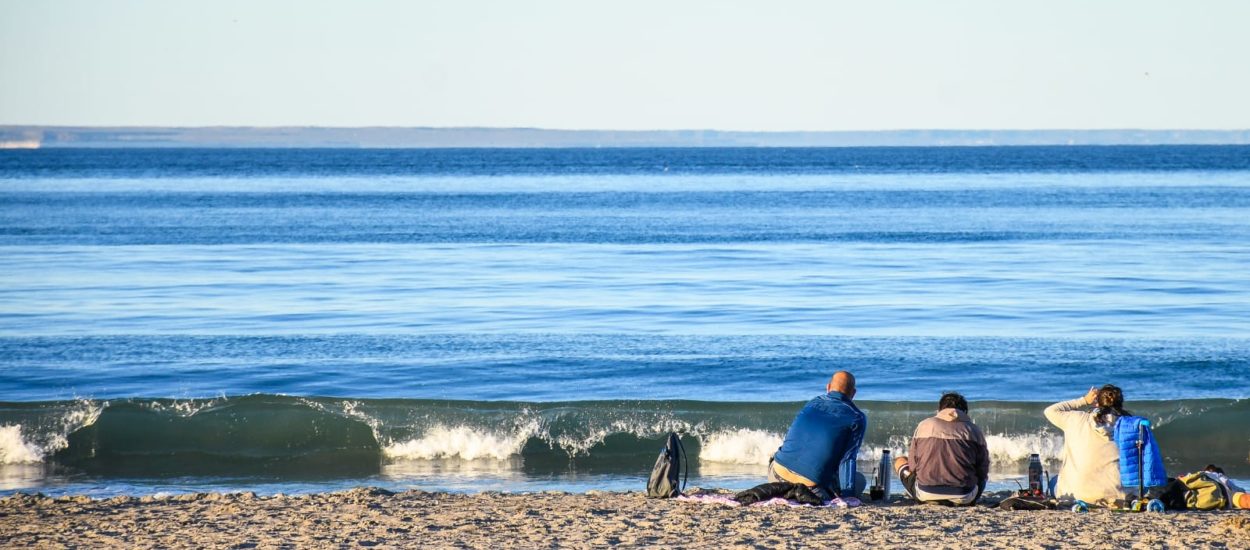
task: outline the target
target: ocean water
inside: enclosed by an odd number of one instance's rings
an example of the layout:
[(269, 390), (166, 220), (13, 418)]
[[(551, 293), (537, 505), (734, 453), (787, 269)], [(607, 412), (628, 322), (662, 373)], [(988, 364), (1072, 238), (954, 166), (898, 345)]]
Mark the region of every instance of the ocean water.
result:
[(1154, 419), (1170, 470), (1183, 473), (1215, 462), (1244, 480), (1250, 473), (1250, 146), (780, 149), (408, 150), (0, 150), (0, 489), (100, 495), (215, 490), (298, 492), (364, 485), (461, 491), (641, 489), (666, 431), (680, 431), (692, 455), (691, 484), (735, 488), (754, 486), (794, 414), (839, 368), (856, 372), (870, 424), (860, 466), (867, 472), (881, 449), (903, 452), (913, 429), (945, 390), (963, 391), (990, 440), (996, 488), (1014, 488), (1030, 453), (1040, 453), (1055, 469), (1063, 439), (1040, 415), (1046, 405), (1107, 382), (1124, 387), (1129, 409)]

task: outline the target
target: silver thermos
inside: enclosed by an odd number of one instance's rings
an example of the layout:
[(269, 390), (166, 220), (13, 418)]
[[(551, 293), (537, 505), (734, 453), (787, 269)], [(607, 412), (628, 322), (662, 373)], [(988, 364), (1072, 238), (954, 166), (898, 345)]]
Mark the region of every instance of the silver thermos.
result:
[(882, 500), (888, 502), (890, 498), (891, 484), (891, 478), (893, 470), (891, 458), (891, 452), (888, 450), (883, 450), (881, 456), (879, 467), (880, 477), (879, 483), (882, 491)]

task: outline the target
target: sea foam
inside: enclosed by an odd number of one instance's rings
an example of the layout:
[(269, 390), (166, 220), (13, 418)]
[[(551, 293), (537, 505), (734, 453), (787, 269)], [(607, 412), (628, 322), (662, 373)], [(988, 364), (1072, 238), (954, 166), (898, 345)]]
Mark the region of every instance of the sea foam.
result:
[(37, 445), (27, 442), (22, 436), (22, 425), (5, 425), (0, 427), (0, 464), (29, 464), (42, 462), (44, 455), (44, 450)]
[[(1034, 453), (1038, 454), (1043, 461), (1049, 462), (1061, 460), (1064, 441), (1062, 435), (1046, 432), (1007, 435), (995, 434), (985, 435), (990, 458), (991, 469), (1000, 472), (1015, 471)], [(860, 448), (858, 455), (862, 470), (864, 465), (879, 459), (883, 450), (890, 450), (894, 457), (908, 455), (911, 437), (907, 436), (891, 436), (887, 444), (865, 445)]]
[(766, 465), (772, 455), (779, 447), (783, 439), (781, 435), (769, 431), (746, 429), (738, 429), (713, 433), (702, 440), (702, 447), (698, 457), (700, 461), (705, 461), (719, 463), (753, 465)]
[(429, 429), (419, 438), (389, 444), (384, 447), (384, 453), (387, 458), (394, 460), (425, 460), (449, 458), (468, 460), (488, 459), (505, 460), (520, 453), (526, 442), (534, 433), (534, 429), (500, 433), (462, 426), (445, 426), (439, 425)]
[(21, 424), (8, 424), (0, 425), (0, 464), (33, 464), (42, 462), (56, 452), (68, 447), (68, 435), (74, 431), (92, 424), (97, 420), (105, 405), (83, 399), (72, 402), (69, 408), (38, 426), (25, 426)]

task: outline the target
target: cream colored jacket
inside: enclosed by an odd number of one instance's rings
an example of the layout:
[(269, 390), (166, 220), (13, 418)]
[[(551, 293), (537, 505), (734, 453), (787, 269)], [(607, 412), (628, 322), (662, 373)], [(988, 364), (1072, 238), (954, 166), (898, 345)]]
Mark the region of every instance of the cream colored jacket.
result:
[(1096, 425), (1094, 411), (1088, 408), (1082, 397), (1069, 401), (1057, 403), (1046, 408), (1044, 413), (1048, 421), (1063, 431), (1064, 437), (1063, 462), (1054, 494), (1061, 499), (1078, 499), (1093, 504), (1110, 505), (1127, 497), (1120, 482), (1119, 461), (1119, 452), (1113, 437), (1113, 426)]

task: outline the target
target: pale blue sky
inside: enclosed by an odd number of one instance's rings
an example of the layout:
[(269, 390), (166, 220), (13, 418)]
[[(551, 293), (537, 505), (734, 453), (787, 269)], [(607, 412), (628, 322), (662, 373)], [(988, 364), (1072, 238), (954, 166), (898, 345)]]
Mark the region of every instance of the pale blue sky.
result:
[(444, 2), (262, 0), (193, 2), (162, 0), (110, 1), (0, 0), (0, 124), (118, 125), (519, 126), (552, 128), (781, 130), (1119, 128), (1245, 129), (1250, 121), (1250, 1), (867, 1), (538, 1), (451, 0)]

